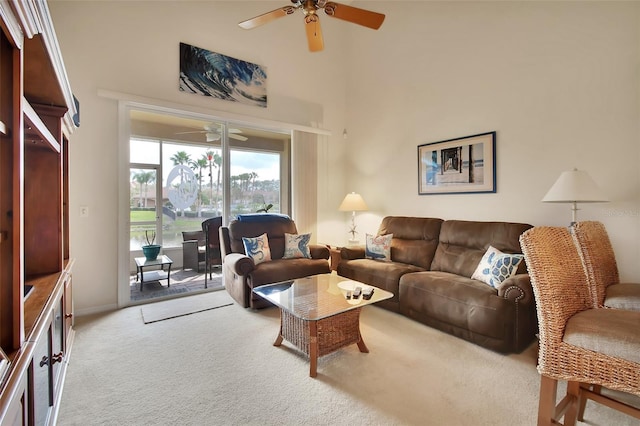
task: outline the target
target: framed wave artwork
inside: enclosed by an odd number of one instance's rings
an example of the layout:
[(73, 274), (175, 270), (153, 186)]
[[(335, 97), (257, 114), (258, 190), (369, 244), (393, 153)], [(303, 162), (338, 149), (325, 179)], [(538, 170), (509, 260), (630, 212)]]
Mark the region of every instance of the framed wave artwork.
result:
[(265, 108), (267, 104), (267, 94), (266, 90), (267, 76), (266, 69), (262, 66), (224, 55), (184, 43), (180, 43), (180, 67), (179, 90), (186, 92)]

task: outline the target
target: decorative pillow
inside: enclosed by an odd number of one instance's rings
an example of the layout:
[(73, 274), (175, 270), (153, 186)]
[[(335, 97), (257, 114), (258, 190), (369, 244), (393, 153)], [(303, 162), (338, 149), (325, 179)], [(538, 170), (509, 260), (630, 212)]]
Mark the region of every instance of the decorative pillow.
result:
[(242, 239), (245, 251), (247, 256), (251, 257), (256, 265), (262, 262), (269, 261), (271, 260), (271, 254), (267, 236), (267, 234), (265, 233), (257, 237), (251, 238), (243, 237)]
[(285, 249), (284, 253), (283, 258), (287, 259), (294, 258), (311, 258), (309, 247), (310, 237), (311, 239), (311, 234), (291, 234), (285, 233)]
[(368, 258), (381, 260), (386, 261), (391, 261), (390, 250), (391, 252), (391, 241), (393, 237), (393, 234), (389, 234), (381, 236), (377, 236), (369, 234), (366, 234), (366, 238), (365, 255)]
[(523, 260), (524, 256), (519, 254), (506, 254), (491, 246), (490, 246), (478, 265), (471, 278), (479, 280), (495, 288), (496, 288), (504, 281), (516, 273), (519, 264)]

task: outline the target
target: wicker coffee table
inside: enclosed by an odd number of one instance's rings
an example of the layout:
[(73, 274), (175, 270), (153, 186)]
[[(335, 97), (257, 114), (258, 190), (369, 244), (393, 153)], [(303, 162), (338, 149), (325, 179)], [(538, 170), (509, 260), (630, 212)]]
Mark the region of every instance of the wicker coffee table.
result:
[[(355, 281), (347, 279), (333, 273), (317, 275), (285, 282), (266, 285), (254, 288), (253, 292), (268, 300), (280, 308), (281, 318), (281, 327), (274, 346), (280, 346), (284, 338), (310, 357), (310, 377), (317, 377), (317, 359), (346, 346), (356, 343), (361, 352), (369, 352), (360, 334), (359, 323), (360, 310), (364, 306), (393, 297), (393, 293)], [(362, 295), (357, 298), (346, 299), (347, 293), (352, 291), (357, 287), (374, 290), (370, 299), (364, 299)]]

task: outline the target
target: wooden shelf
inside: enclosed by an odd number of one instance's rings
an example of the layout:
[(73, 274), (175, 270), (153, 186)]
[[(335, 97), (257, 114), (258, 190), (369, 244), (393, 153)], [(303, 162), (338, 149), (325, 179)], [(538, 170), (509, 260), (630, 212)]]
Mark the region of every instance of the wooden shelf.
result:
[[(68, 137), (74, 129), (72, 117), (77, 111), (51, 21), (46, 0), (27, 0), (12, 2), (0, 2), (0, 137), (0, 263), (0, 412), (0, 424), (55, 424), (69, 350), (73, 339), (72, 261), (69, 257), (69, 218)], [(24, 294), (24, 286), (33, 286), (27, 298)]]
[(58, 153), (62, 152), (60, 144), (56, 139), (35, 110), (27, 100), (23, 98), (23, 109), (25, 121), (24, 132), (24, 141), (27, 146), (47, 147)]

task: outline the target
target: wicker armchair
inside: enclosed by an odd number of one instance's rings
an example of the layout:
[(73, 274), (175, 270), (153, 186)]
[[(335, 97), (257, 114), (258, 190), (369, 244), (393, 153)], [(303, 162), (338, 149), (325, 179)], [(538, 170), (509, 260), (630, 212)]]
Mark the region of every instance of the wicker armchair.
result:
[(589, 285), (594, 302), (594, 307), (602, 307), (640, 311), (640, 283), (620, 283), (616, 258), (606, 229), (602, 223), (593, 221), (577, 222), (573, 228), (573, 237), (581, 255), (588, 279)]
[[(538, 370), (541, 376), (538, 425), (553, 424), (564, 415), (565, 425), (575, 424), (582, 397), (590, 399), (640, 419), (640, 410), (604, 395), (599, 392), (602, 387), (640, 396), (640, 334), (637, 330), (640, 319), (640, 312), (612, 309), (594, 308), (580, 256), (568, 229), (556, 227), (535, 227), (522, 234), (520, 241), (534, 291), (537, 307), (540, 336), (538, 362)], [(568, 380), (567, 393), (556, 406), (557, 380)]]

